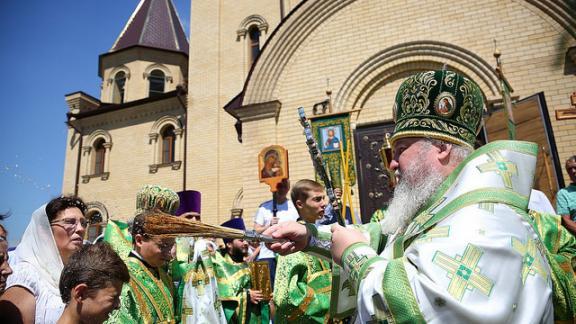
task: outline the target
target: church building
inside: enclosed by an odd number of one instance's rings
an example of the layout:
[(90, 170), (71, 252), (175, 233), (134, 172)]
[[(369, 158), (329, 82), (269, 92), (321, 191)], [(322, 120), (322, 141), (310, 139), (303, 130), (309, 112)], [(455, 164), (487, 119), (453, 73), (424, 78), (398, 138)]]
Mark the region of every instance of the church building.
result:
[(99, 75), (102, 79), (102, 89), (99, 100), (80, 91), (65, 96), (70, 109), (63, 192), (77, 194), (90, 203), (91, 211), (104, 221), (108, 218), (125, 220), (134, 216), (136, 191), (144, 184), (159, 184), (176, 190), (196, 190), (202, 193), (202, 219), (216, 225), (242, 212), (249, 225), (260, 203), (271, 198), (269, 187), (259, 182), (258, 152), (270, 145), (280, 145), (288, 150), (291, 181), (315, 176), (297, 110), (300, 106), (314, 122), (347, 115), (341, 130), (351, 146), (354, 184), (352, 200), (357, 213), (366, 221), (374, 210), (386, 204), (391, 195), (378, 156), (386, 134), (393, 130), (393, 101), (398, 85), (409, 75), (420, 71), (446, 68), (463, 74), (480, 85), (486, 104), (485, 127), (478, 139), (485, 142), (504, 138), (506, 120), (502, 117), (509, 100), (516, 119), (516, 139), (537, 141), (542, 147), (537, 187), (552, 199), (568, 178), (563, 169), (564, 161), (576, 152), (576, 93), (576, 8), (567, 1), (536, 0), (434, 1), (392, 0), (249, 0), (243, 1), (191, 0), (189, 45), (171, 0), (142, 0), (111, 49), (99, 57)]

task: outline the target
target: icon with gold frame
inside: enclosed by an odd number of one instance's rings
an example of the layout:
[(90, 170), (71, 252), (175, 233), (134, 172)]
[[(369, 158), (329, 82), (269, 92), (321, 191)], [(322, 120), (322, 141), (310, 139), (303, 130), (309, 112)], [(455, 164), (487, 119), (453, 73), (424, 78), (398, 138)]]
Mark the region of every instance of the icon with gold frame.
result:
[(276, 192), (278, 183), (282, 182), (282, 180), (289, 178), (288, 161), (288, 152), (284, 147), (277, 145), (271, 145), (261, 150), (258, 156), (259, 176), (260, 182), (267, 183), (270, 187), (272, 192)]
[(269, 265), (267, 261), (255, 261), (249, 263), (251, 274), (251, 283), (252, 289), (260, 290), (263, 296), (263, 299), (267, 301), (271, 299), (272, 289), (271, 290), (270, 274)]

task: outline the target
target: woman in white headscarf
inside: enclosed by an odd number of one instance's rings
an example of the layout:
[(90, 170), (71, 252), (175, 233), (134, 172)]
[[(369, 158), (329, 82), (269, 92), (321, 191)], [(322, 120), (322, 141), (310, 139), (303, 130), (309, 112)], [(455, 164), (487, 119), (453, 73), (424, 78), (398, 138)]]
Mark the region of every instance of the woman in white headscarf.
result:
[(56, 323), (62, 313), (65, 306), (62, 301), (59, 291), (59, 278), (63, 268), (72, 254), (81, 248), (87, 223), (85, 218), (86, 206), (80, 199), (73, 197), (59, 197), (42, 206), (33, 213), (31, 220), (16, 251), (17, 263), (13, 266), (14, 273), (8, 278), (6, 291), (0, 300), (0, 309), (1, 317), (7, 316), (10, 322), (15, 321), (25, 323)]

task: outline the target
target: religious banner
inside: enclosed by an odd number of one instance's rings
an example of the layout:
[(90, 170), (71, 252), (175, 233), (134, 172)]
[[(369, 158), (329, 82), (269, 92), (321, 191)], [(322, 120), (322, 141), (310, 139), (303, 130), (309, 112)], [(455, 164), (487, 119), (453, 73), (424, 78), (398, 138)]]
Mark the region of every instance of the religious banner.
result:
[[(314, 137), (319, 146), (319, 149), (333, 185), (336, 188), (343, 188), (343, 183), (342, 181), (345, 176), (342, 169), (341, 150), (344, 152), (350, 151), (348, 158), (348, 172), (347, 177), (350, 185), (353, 186), (356, 180), (354, 161), (352, 150), (347, 147), (351, 144), (350, 115), (350, 111), (311, 117), (310, 118), (311, 124)], [(315, 179), (319, 181), (318, 174)]]

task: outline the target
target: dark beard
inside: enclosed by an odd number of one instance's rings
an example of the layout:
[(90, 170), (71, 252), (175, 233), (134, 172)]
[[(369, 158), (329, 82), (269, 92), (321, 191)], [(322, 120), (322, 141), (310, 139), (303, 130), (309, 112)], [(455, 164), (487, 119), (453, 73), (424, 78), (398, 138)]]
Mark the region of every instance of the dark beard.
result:
[(239, 263), (244, 262), (245, 253), (241, 250), (243, 249), (235, 248), (233, 247), (231, 252), (230, 255), (233, 261)]

